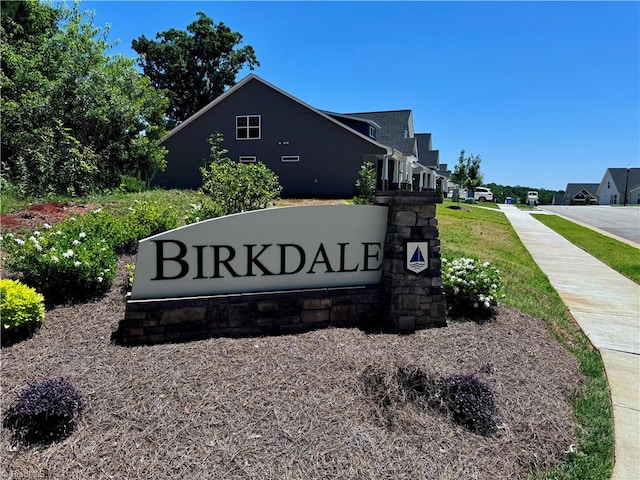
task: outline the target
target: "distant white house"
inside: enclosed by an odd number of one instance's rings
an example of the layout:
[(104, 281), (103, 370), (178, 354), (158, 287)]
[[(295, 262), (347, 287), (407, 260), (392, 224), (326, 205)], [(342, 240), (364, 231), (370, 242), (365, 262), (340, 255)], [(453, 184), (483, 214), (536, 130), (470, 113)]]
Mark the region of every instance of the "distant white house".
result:
[(627, 195), (627, 204), (640, 204), (640, 168), (632, 168), (607, 168), (600, 183), (568, 183), (564, 193), (554, 195), (553, 204), (557, 205), (561, 204), (568, 205), (590, 204), (611, 205), (621, 205), (625, 203), (625, 191)]
[(607, 168), (596, 192), (599, 205), (604, 205), (625, 204), (624, 196), (626, 191), (627, 197), (626, 204), (640, 204), (640, 168)]
[(640, 185), (639, 185), (633, 188), (633, 190), (629, 190), (629, 203), (636, 204), (640, 204)]

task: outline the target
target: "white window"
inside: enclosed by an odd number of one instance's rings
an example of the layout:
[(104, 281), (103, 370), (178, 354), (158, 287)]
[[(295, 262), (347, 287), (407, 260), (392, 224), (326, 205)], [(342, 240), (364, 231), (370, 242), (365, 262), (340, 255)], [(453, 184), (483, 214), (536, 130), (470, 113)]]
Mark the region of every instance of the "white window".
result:
[(299, 162), (300, 158), (299, 156), (282, 156), (281, 159), (282, 162)]
[(251, 139), (261, 139), (261, 115), (246, 115), (244, 116), (236, 116), (236, 139), (240, 140)]
[(376, 138), (376, 131), (375, 127), (371, 126), (369, 126), (369, 137), (370, 137), (374, 139)]
[(240, 155), (239, 160), (241, 163), (254, 163), (257, 161), (257, 157), (255, 156), (241, 156)]

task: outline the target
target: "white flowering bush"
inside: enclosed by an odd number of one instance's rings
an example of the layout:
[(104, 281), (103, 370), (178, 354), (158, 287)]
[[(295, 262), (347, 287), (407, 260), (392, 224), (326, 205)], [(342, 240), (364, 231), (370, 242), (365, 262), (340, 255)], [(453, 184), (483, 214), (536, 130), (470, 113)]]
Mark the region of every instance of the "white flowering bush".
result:
[(117, 214), (111, 211), (103, 209), (97, 209), (73, 221), (65, 220), (64, 225), (75, 230), (82, 230), (86, 232), (105, 239), (117, 254), (128, 253), (133, 253), (137, 250), (138, 240), (178, 227), (178, 213), (172, 205), (165, 205), (157, 202), (141, 201), (136, 201), (123, 212)]
[(1, 238), (3, 250), (9, 254), (6, 265), (9, 270), (22, 274), (23, 282), (43, 293), (47, 299), (53, 301), (82, 298), (102, 293), (110, 287), (114, 277), (116, 265), (116, 255), (106, 240), (76, 227), (72, 218), (55, 227), (45, 224), (42, 229), (23, 236), (14, 235), (10, 233)]
[(7, 234), (0, 240), (3, 251), (9, 254), (6, 265), (9, 270), (21, 274), (23, 281), (44, 294), (48, 301), (80, 300), (101, 294), (109, 289), (114, 278), (118, 254), (135, 252), (139, 240), (178, 226), (178, 211), (171, 205), (165, 205), (158, 202), (136, 201), (126, 211), (117, 213), (100, 207), (78, 218), (70, 217), (53, 227), (45, 223), (39, 230), (22, 235)]
[(471, 258), (462, 257), (451, 260), (442, 258), (442, 278), (448, 306), (451, 313), (459, 315), (470, 314), (486, 314), (499, 304), (500, 293), (502, 286), (500, 271), (487, 262), (483, 263), (479, 260)]
[(222, 209), (214, 202), (202, 194), (202, 199), (197, 203), (193, 203), (189, 205), (189, 209), (184, 217), (185, 223), (190, 224), (217, 217), (222, 215)]

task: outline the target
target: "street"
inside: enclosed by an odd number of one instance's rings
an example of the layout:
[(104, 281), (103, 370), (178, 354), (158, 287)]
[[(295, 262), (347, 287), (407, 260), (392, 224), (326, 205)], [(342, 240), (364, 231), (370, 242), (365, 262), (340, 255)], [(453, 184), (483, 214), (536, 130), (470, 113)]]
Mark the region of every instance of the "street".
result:
[(640, 245), (640, 207), (585, 206), (576, 205), (576, 206), (545, 205), (537, 207), (542, 210), (562, 216), (566, 217), (575, 221), (597, 229), (602, 230)]

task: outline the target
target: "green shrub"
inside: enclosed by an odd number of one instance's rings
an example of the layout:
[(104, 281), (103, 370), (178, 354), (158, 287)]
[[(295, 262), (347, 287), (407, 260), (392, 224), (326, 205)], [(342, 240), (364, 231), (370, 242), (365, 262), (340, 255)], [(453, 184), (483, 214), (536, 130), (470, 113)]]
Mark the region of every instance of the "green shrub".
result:
[(138, 242), (143, 239), (162, 232), (176, 228), (179, 224), (178, 217), (178, 212), (170, 205), (163, 205), (159, 203), (146, 201), (140, 202), (136, 201), (124, 216), (118, 218), (112, 228), (110, 235), (112, 244), (117, 253), (133, 253), (137, 250)]
[(126, 291), (129, 292), (131, 291), (133, 286), (135, 275), (135, 264), (125, 264), (125, 269), (127, 273), (126, 282)]
[(502, 285), (500, 272), (487, 262), (483, 263), (476, 259), (463, 257), (452, 260), (442, 259), (442, 278), (448, 306), (450, 313), (454, 315), (482, 315), (490, 313), (499, 303), (499, 296)]
[(76, 235), (81, 231), (106, 240), (111, 248), (118, 254), (127, 253), (133, 253), (137, 250), (138, 240), (178, 227), (178, 212), (170, 205), (163, 205), (158, 202), (142, 201), (135, 201), (123, 214), (104, 209), (97, 209), (77, 219), (71, 218), (67, 219), (61, 224), (61, 228), (72, 230)]
[(23, 327), (29, 328), (38, 325), (43, 321), (45, 313), (44, 304), (44, 297), (33, 289), (16, 280), (4, 279), (0, 279), (0, 317), (3, 331)]
[(85, 402), (80, 391), (64, 378), (58, 379), (48, 379), (38, 383), (29, 383), (24, 387), (16, 391), (16, 396), (13, 403), (6, 412), (3, 423), (4, 427), (13, 431), (14, 440), (26, 443), (41, 443), (48, 444), (54, 441), (66, 438), (72, 433), (76, 426), (80, 415), (85, 407)]
[(137, 193), (141, 192), (145, 190), (146, 185), (144, 181), (138, 178), (132, 176), (126, 175), (120, 175), (121, 181), (119, 188), (122, 192), (127, 193)]
[(115, 275), (116, 257), (108, 242), (103, 238), (84, 231), (75, 224), (74, 220), (69, 219), (53, 228), (45, 224), (43, 231), (34, 231), (30, 236), (23, 238), (9, 234), (3, 239), (2, 246), (9, 255), (6, 265), (9, 270), (23, 275), (24, 282), (42, 292), (48, 300), (55, 302), (63, 300), (75, 300), (87, 298), (103, 293), (109, 288)]
[(265, 208), (280, 195), (281, 187), (278, 182), (278, 177), (261, 162), (248, 164), (239, 163), (226, 159), (216, 162), (212, 162), (201, 168), (203, 180), (202, 192), (212, 198), (220, 207), (222, 214), (226, 215)]
[(190, 208), (184, 218), (186, 224), (190, 224), (221, 216), (222, 214), (222, 210), (220, 206), (208, 197), (202, 196), (201, 202), (190, 204)]
[(37, 288), (52, 302), (67, 300), (81, 300), (102, 294), (110, 288), (114, 277), (117, 259), (116, 254), (135, 252), (139, 240), (178, 227), (178, 212), (170, 205), (144, 201), (135, 203), (122, 215), (103, 209), (97, 209), (78, 218), (69, 217), (53, 228), (45, 223), (42, 230), (23, 237), (7, 234), (2, 242), (2, 246), (9, 255), (6, 265), (9, 270), (22, 274), (26, 284)]
[(375, 194), (376, 184), (376, 178), (377, 178), (375, 165), (371, 162), (365, 162), (361, 167), (359, 173), (359, 177), (355, 184), (356, 192), (356, 196), (354, 199), (354, 204), (362, 204), (364, 205), (373, 203), (373, 198)]
[(200, 168), (203, 181), (201, 192), (207, 195), (220, 206), (222, 216), (226, 215), (265, 208), (280, 195), (282, 188), (275, 173), (259, 162), (255, 163), (238, 163), (224, 156), (228, 151), (221, 146), (224, 137), (219, 133), (215, 133), (208, 138), (211, 148), (211, 153), (204, 166)]

